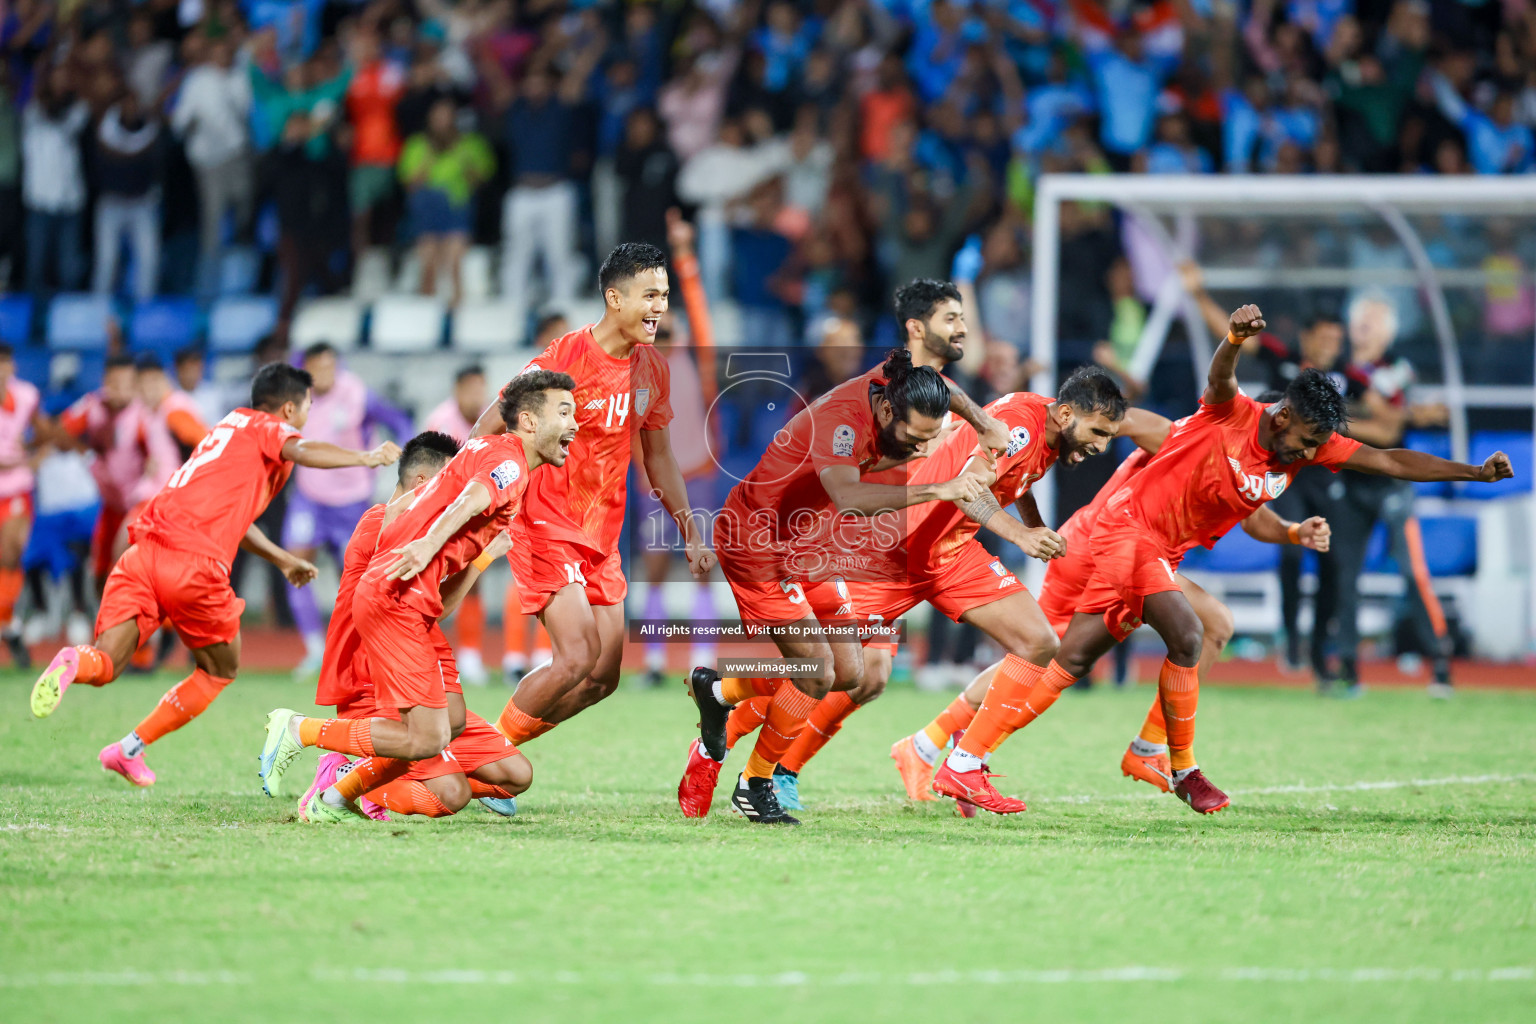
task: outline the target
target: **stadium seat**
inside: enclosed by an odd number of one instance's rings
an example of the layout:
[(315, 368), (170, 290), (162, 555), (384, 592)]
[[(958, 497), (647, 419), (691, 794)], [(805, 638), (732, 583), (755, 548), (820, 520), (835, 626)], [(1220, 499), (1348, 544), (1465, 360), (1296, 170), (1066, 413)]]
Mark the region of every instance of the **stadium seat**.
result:
[(51, 367), (53, 354), (45, 348), (25, 345), (15, 345), (14, 354), (17, 376), (44, 391), (48, 390), (51, 385)]
[(442, 346), (446, 305), (434, 297), (397, 295), (380, 299), (372, 307), (370, 342), (372, 349), (379, 352), (410, 353), (436, 350)]
[(32, 315), (34, 306), (30, 295), (0, 295), (0, 341), (16, 346), (26, 345), (31, 336)]
[(1459, 493), (1466, 498), (1481, 500), (1528, 493), (1532, 492), (1532, 472), (1536, 465), (1536, 448), (1531, 432), (1485, 431), (1472, 434), (1469, 447), (1469, 459), (1474, 464), (1480, 464), (1496, 451), (1503, 451), (1511, 457), (1514, 473), (1514, 477), (1491, 484), (1477, 483), (1463, 483), (1459, 485)]
[(247, 246), (233, 246), (223, 253), (220, 261), (218, 291), (220, 296), (241, 296), (251, 294), (255, 289), (260, 275), (261, 256), (254, 248)]
[(108, 344), (110, 324), (116, 315), (109, 297), (88, 293), (65, 293), (57, 296), (50, 303), (46, 336), (50, 349), (73, 351), (105, 351)]
[(390, 251), (385, 247), (372, 247), (364, 252), (356, 261), (353, 278), (352, 294), (357, 300), (370, 302), (381, 298), (391, 290), (390, 273)]
[(215, 305), (210, 315), (208, 337), (210, 350), (217, 354), (249, 353), (260, 339), (271, 332), (276, 323), (278, 310), (277, 300), (271, 297), (246, 296), (220, 299)]
[[(1448, 459), (1452, 458), (1452, 445), (1449, 433), (1442, 431), (1411, 431), (1406, 434), (1402, 443), (1403, 447)], [(1451, 481), (1436, 481), (1434, 482), (1416, 482), (1412, 485), (1416, 494), (1420, 496), (1450, 498), (1455, 487)]]
[(504, 351), (521, 343), (526, 332), (526, 328), (515, 307), (507, 303), (492, 300), (479, 302), (466, 301), (453, 312), (451, 338), (453, 348), (467, 352), (483, 352)]
[(184, 298), (161, 298), (142, 302), (134, 310), (130, 318), (129, 331), (130, 349), (136, 353), (153, 353), (168, 361), (176, 351), (192, 344), (197, 338), (201, 324), (201, 312), (195, 300)]
[(493, 250), (487, 246), (474, 246), (468, 249), (461, 264), (460, 273), (464, 300), (484, 300), (492, 296), (496, 290), (493, 272)]
[(325, 341), (342, 351), (356, 348), (362, 335), (363, 308), (359, 303), (347, 298), (319, 298), (301, 304), (296, 313), (290, 332), (290, 340), (295, 347), (302, 348)]
[(1212, 548), (1200, 567), (1209, 572), (1228, 573), (1249, 573), (1273, 571), (1278, 567), (1280, 548), (1276, 545), (1263, 543), (1252, 538), (1239, 526), (1235, 527)]

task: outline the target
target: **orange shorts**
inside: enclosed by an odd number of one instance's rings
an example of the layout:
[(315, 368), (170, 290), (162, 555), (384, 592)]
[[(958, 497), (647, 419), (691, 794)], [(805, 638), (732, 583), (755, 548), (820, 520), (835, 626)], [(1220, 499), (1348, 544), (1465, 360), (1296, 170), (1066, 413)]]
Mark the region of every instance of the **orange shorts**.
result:
[[(354, 656), (352, 667), (353, 690), (344, 700), (336, 705), (338, 719), (359, 719), (377, 717), (400, 719), (398, 707), (380, 707), (376, 699), (376, 694), (366, 655), (360, 649)], [(463, 693), (451, 646), (438, 624), (434, 623), (431, 632), (435, 644), (446, 693)]]
[(360, 641), (361, 654), (367, 659), (367, 672), (373, 684), (376, 704), (384, 708), (446, 707), (447, 675), (441, 663), (434, 631), (441, 635), (434, 619), (421, 612), (401, 604), (373, 587), (361, 586), (353, 599), (353, 614)]
[(452, 740), (445, 752), (451, 758), (437, 757), (415, 763), (406, 778), (421, 781), (459, 773), (470, 774), (482, 767), (518, 753), (517, 748), (483, 718), (471, 711), (467, 715), (464, 730)]
[(30, 490), (20, 494), (0, 498), (0, 525), (16, 518), (24, 518), (30, 523), (34, 518), (34, 505), (33, 494)]
[(788, 624), (812, 617), (825, 625), (863, 622), (872, 619), (858, 607), (853, 591), (859, 584), (846, 582), (839, 576), (824, 581), (812, 582), (790, 578), (772, 583), (753, 581), (729, 581), (742, 621), (759, 626)]
[[(978, 542), (973, 539), (962, 546), (954, 560), (936, 576), (916, 575), (907, 580), (879, 582), (862, 581), (850, 583), (854, 607), (861, 617), (892, 625), (910, 609), (925, 600), (952, 620), (958, 621), (968, 611), (1002, 599), (1024, 589), (1018, 578)], [(872, 642), (868, 646), (895, 651), (896, 643)]]
[(1068, 541), (1067, 555), (1049, 562), (1038, 596), (1038, 603), (1058, 637), (1062, 636), (1076, 613), (1082, 595), (1093, 573), (1095, 564), (1087, 538), (1073, 538)]
[(131, 619), (136, 622), (141, 642), (150, 635), (167, 619), (181, 639), (192, 650), (233, 641), (238, 635), (245, 602), (234, 594), (229, 581), (229, 569), (210, 556), (188, 553), (148, 541), (130, 546), (108, 575), (96, 622), (96, 635)]
[(1141, 625), (1145, 597), (1181, 589), (1176, 573), (1180, 557), (1167, 549), (1163, 542), (1122, 514), (1102, 517), (1092, 535), (1094, 570), (1077, 602), (1076, 613), (1104, 615), (1106, 624), (1117, 639), (1123, 639)]
[(526, 548), (516, 549), (509, 557), (516, 580), (521, 612), (526, 615), (541, 613), (556, 592), (574, 583), (584, 584), (589, 606), (604, 606), (622, 603), (627, 593), (627, 582), (623, 574), (621, 556), (616, 550), (598, 562), (577, 546), (555, 538), (536, 537), (534, 541), (540, 556), (534, 559)]

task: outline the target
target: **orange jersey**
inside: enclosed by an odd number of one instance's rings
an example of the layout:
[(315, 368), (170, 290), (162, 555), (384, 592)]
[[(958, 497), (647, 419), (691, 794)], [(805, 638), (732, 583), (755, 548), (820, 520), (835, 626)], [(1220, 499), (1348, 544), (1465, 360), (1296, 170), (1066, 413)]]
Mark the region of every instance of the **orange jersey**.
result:
[(1076, 511), (1057, 531), (1069, 544), (1068, 558), (1072, 556), (1071, 543), (1080, 539), (1085, 545), (1091, 536), (1095, 522), (1109, 498), (1117, 492), (1151, 460), (1153, 454), (1137, 447), (1118, 467), (1089, 503)]
[(209, 430), (194, 399), (184, 391), (173, 390), (152, 413), (162, 422), (175, 440), (186, 451), (190, 451), (206, 437)]
[[(1045, 442), (1047, 409), (1054, 399), (1029, 392), (1009, 393), (986, 406), (986, 411), (1009, 428), (1009, 444), (996, 460), (996, 478), (990, 490), (1004, 508), (1019, 499), (1055, 462), (1059, 453)], [(928, 573), (940, 572), (981, 528), (953, 502), (943, 501), (911, 506), (906, 510), (903, 534), (910, 568)], [(972, 458), (979, 457), (978, 435), (968, 424), (954, 431), (925, 459), (916, 464), (909, 483), (923, 487), (955, 478)]]
[(353, 623), (352, 602), (357, 588), (377, 548), (387, 506), (380, 503), (371, 507), (361, 516), (345, 550), (336, 601), (329, 621), (322, 665), (317, 685), (316, 704), (322, 706), (337, 706), (360, 691), (353, 669), (354, 661), (359, 652), (359, 639)]
[(294, 465), (281, 456), (285, 442), (302, 436), (295, 427), (267, 413), (240, 407), (224, 417), (146, 505), (128, 531), (133, 542), (150, 537), (173, 549), (209, 555), (229, 567), (246, 532), (287, 480)]
[[(590, 325), (554, 340), (527, 368), (568, 373), (574, 380), (578, 429), (568, 458), (562, 467), (546, 466), (529, 488), (526, 514), (516, 536), (539, 527), (568, 539), (591, 542), (603, 553), (616, 552), (625, 517), (627, 475), (636, 431), (666, 428), (673, 416), (670, 400), (670, 371), (666, 360), (649, 344), (638, 345), (627, 360), (610, 356), (595, 343)], [(573, 527), (580, 535), (569, 536)]]
[[(396, 602), (435, 620), (442, 614), (441, 582), (471, 563), (499, 532), (508, 528), (520, 509), (529, 480), (529, 470), (521, 438), (511, 433), (471, 439), (440, 473), (416, 489), (409, 505), (380, 532), (374, 556), (358, 585), (377, 588), (392, 596)], [(436, 520), (470, 482), (478, 482), (489, 490), (492, 502), (486, 510), (474, 516), (446, 542), (420, 574), (408, 581), (385, 579), (387, 567), (395, 560), (394, 551), (426, 535)]]
[(728, 495), (716, 528), (717, 545), (727, 559), (726, 572), (738, 579), (772, 580), (802, 572), (789, 567), (802, 553), (825, 551), (835, 508), (819, 477), (825, 468), (841, 465), (855, 466), (861, 474), (879, 461), (877, 421), (870, 401), (885, 381), (875, 369), (835, 387), (795, 415), (779, 434), (755, 467)]
[(1109, 497), (1100, 516), (1125, 515), (1159, 540), (1175, 556), (1197, 545), (1208, 547), (1263, 504), (1281, 495), (1299, 470), (1316, 463), (1336, 471), (1361, 446), (1359, 442), (1337, 433), (1318, 449), (1314, 458), (1281, 466), (1259, 442), (1259, 430), (1265, 406), (1241, 393), (1218, 405), (1202, 402), (1198, 413), (1179, 421), (1146, 470)]

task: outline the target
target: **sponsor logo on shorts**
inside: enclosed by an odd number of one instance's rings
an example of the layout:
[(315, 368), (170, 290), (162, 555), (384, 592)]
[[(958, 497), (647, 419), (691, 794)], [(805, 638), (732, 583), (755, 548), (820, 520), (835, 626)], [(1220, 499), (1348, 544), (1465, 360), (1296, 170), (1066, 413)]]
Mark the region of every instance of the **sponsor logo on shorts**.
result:
[(635, 408), (637, 416), (643, 416), (648, 408), (650, 388), (640, 388), (635, 390)]
[(853, 454), (855, 443), (855, 433), (853, 427), (849, 425), (843, 424), (835, 428), (832, 441), (832, 451), (834, 456), (849, 457)]
[(491, 478), (498, 488), (503, 490), (509, 487), (520, 478), (520, 467), (516, 461), (510, 459), (503, 462), (490, 472)]
[(1010, 431), (1008, 443), (1005, 452), (1005, 457), (1012, 457), (1023, 451), (1029, 445), (1031, 437), (1029, 431), (1024, 426), (1016, 426)]

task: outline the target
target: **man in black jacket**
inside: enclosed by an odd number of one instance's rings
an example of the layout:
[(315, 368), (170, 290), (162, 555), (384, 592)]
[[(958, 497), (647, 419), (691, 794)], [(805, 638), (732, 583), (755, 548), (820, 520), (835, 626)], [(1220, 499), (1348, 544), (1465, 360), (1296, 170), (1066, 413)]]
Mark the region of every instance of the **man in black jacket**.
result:
[(307, 113), (295, 112), (288, 118), (278, 144), (263, 157), (258, 171), (263, 193), (271, 196), (276, 206), (279, 229), (277, 256), (282, 277), (278, 329), (284, 336), (303, 289), (314, 281), (324, 294), (337, 290), (345, 281), (344, 271), (333, 262), (344, 253), (351, 225), (347, 191), (346, 144), (327, 146), (319, 157), (309, 152), (308, 142), (324, 128)]
[(129, 92), (104, 114), (92, 138), (91, 175), (98, 195), (95, 212), (95, 259), (92, 290), (105, 294), (115, 291), (124, 238), (132, 250), (132, 296), (140, 302), (151, 297), (157, 290), (160, 260), (162, 182), (165, 168), (164, 134), (159, 119), (146, 114), (136, 94)]

